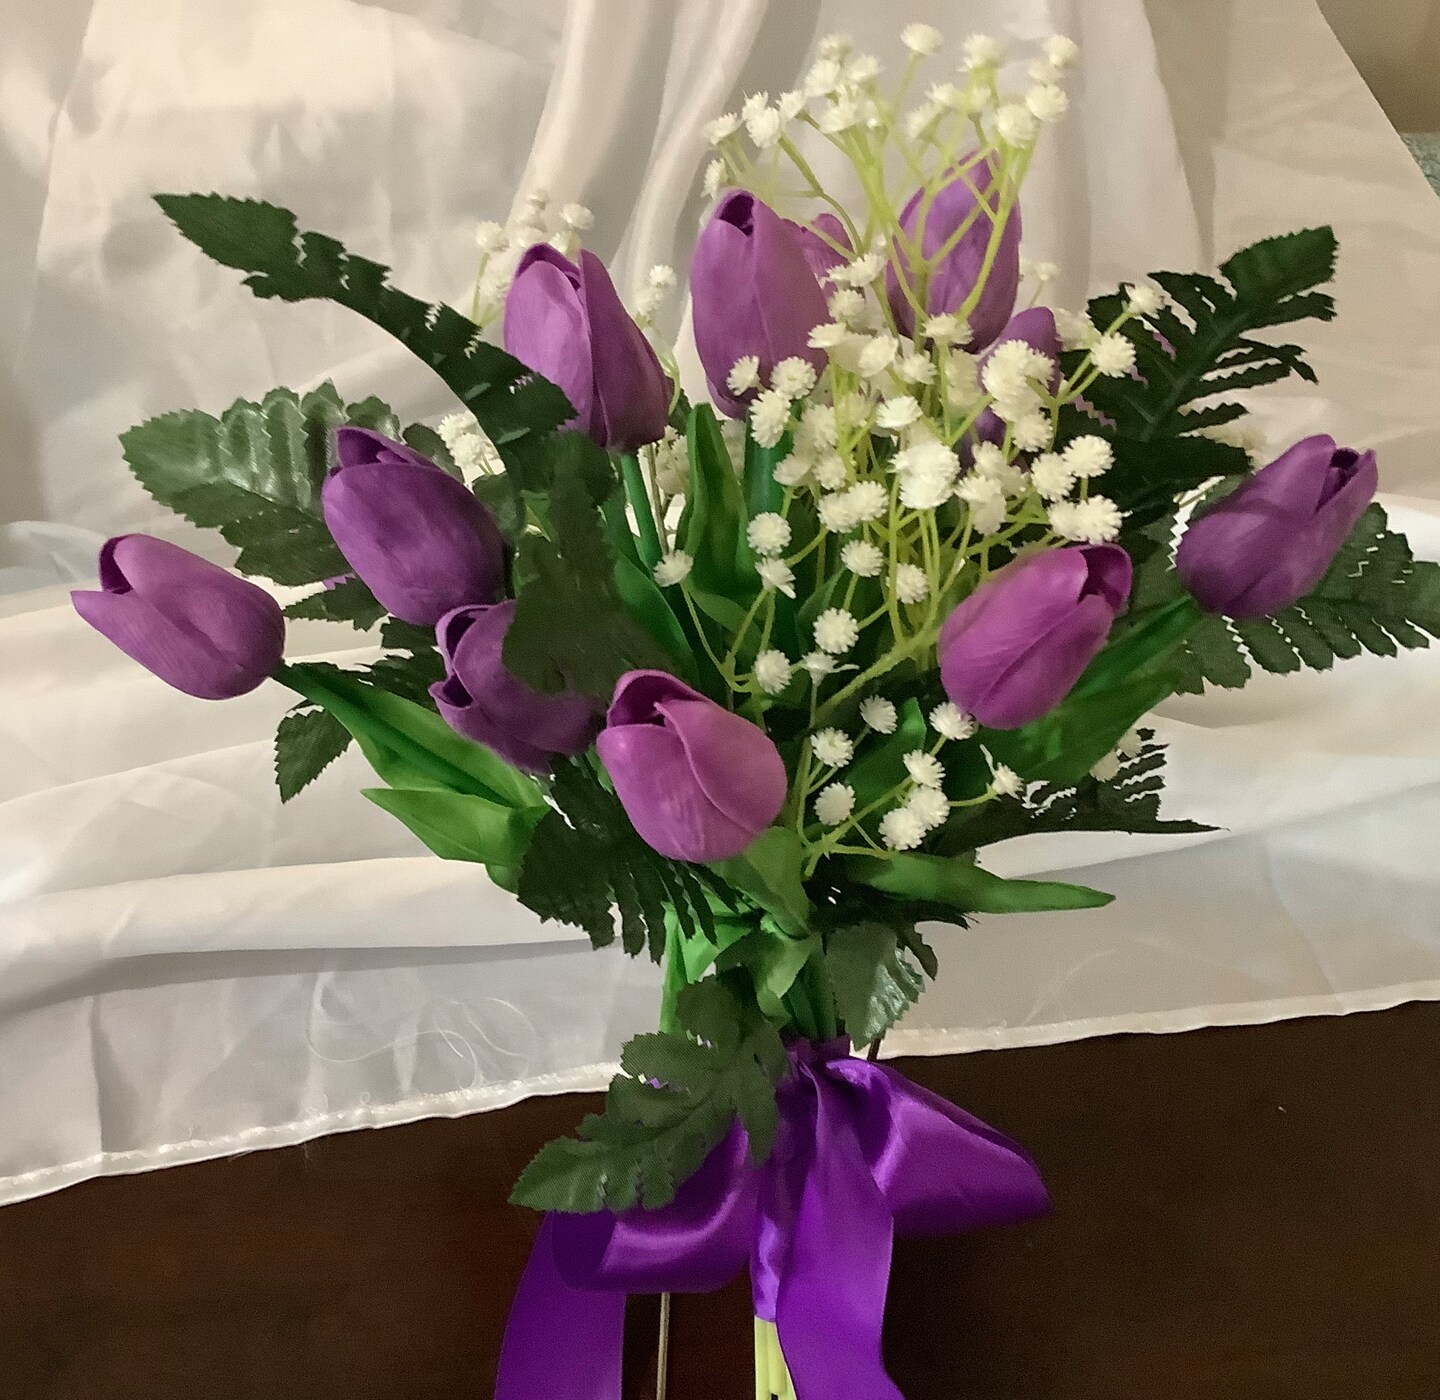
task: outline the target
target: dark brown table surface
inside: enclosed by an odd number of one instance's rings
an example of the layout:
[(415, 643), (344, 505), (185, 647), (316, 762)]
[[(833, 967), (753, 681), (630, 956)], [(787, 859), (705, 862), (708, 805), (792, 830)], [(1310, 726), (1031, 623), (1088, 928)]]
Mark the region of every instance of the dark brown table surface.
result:
[[(1055, 1202), (1050, 1220), (966, 1238), (897, 1246), (887, 1325), (887, 1358), (909, 1400), (1438, 1400), (1440, 1390), (1440, 1006), (1424, 1005), (1365, 1015), (1159, 1037), (1132, 1036), (905, 1063), (906, 1072), (1020, 1139), (1044, 1167)], [(307, 1146), (82, 1185), (0, 1211), (0, 1398), (15, 1400), (487, 1400), (506, 1310), (537, 1221), (504, 1203), (510, 1181), (540, 1142), (574, 1125), (583, 1100), (535, 1100), (498, 1113), (332, 1137)], [(739, 1285), (722, 1294), (676, 1300), (671, 1400), (745, 1400), (752, 1395), (748, 1293)], [(654, 1300), (631, 1304), (628, 1394), (653, 1396)]]

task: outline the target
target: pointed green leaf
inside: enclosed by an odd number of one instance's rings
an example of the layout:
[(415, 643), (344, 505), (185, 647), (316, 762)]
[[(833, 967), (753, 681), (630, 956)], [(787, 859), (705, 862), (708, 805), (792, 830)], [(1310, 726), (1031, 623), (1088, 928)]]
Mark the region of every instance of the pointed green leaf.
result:
[(896, 897), (944, 905), (963, 913), (1025, 913), (1101, 907), (1112, 902), (1114, 896), (1085, 887), (1061, 882), (1004, 879), (980, 868), (971, 859), (902, 853), (887, 858), (853, 857), (845, 862), (846, 871), (859, 882)]

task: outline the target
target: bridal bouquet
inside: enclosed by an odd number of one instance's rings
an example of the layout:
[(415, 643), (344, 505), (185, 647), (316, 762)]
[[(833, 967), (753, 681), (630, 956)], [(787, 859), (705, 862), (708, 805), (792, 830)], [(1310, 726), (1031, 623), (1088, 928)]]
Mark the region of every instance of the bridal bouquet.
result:
[[(694, 336), (710, 402), (690, 403), (652, 321), (674, 275), (659, 267), (629, 310), (582, 236), (588, 211), (533, 195), (510, 226), (485, 225), (469, 314), (404, 295), (379, 267), (268, 204), (213, 195), (159, 195), (177, 229), (263, 297), (338, 301), (394, 334), (446, 382), (463, 407), (434, 427), (402, 424), (379, 398), (347, 404), (332, 386), (153, 419), (124, 435), (125, 460), (153, 498), (238, 548), (237, 575), (161, 539), (126, 534), (103, 547), (99, 589), (74, 595), (82, 617), (167, 682), (204, 699), (236, 696), (272, 677), (300, 695), (276, 736), (280, 796), (292, 798), (353, 740), (381, 783), (365, 792), (443, 858), (479, 862), (529, 909), (664, 965), (658, 1031), (630, 1040), (601, 1112), (531, 1162), (514, 1199), (549, 1212), (513, 1312), (498, 1383), (503, 1397), (617, 1396), (625, 1293), (710, 1290), (751, 1265), (759, 1396), (896, 1396), (879, 1345), (893, 1231), (955, 1231), (1041, 1212), (1046, 1197), (1033, 1163), (1001, 1135), (874, 1062), (874, 1049), (937, 972), (935, 926), (989, 914), (1102, 906), (1110, 896), (1074, 885), (999, 878), (980, 862), (985, 846), (1030, 832), (1200, 830), (1159, 814), (1164, 756), (1144, 718), (1167, 697), (1440, 637), (1440, 568), (1416, 562), (1377, 504), (1375, 455), (1311, 436), (1265, 462), (1239, 393), (1312, 370), (1274, 328), (1332, 316), (1333, 233), (1323, 228), (1272, 238), (1233, 254), (1214, 275), (1161, 272), (1068, 313), (1041, 304), (1055, 269), (1021, 258), (1021, 188), (1045, 127), (1063, 116), (1075, 45), (1060, 37), (1016, 63), (983, 35), (921, 92), (940, 33), (912, 24), (896, 83), (841, 36), (826, 39), (800, 90), (754, 97), (711, 124), (706, 217), (689, 270)], [(286, 615), (378, 628), (379, 658), (361, 670), (283, 661)], [(827, 147), (859, 199), (832, 195), (810, 162)]]

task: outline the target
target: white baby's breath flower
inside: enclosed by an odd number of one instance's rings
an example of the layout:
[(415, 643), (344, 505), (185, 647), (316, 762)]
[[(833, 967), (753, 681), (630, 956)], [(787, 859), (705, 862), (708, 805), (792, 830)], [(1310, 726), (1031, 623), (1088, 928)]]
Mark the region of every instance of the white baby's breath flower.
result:
[(928, 317), (921, 326), (922, 338), (944, 345), (967, 343), (969, 336), (961, 336), (962, 322), (952, 313), (940, 313)]
[(816, 507), (819, 520), (823, 528), (833, 533), (844, 534), (854, 529), (858, 523), (852, 516), (850, 503), (844, 492), (825, 495), (821, 498)]
[(1141, 283), (1131, 287), (1126, 308), (1133, 314), (1144, 317), (1156, 314), (1165, 304), (1164, 296), (1159, 289), (1149, 283)]
[(731, 392), (737, 395), (743, 394), (759, 386), (760, 381), (758, 356), (746, 355), (739, 358), (729, 370), (726, 382)]
[(955, 111), (963, 111), (965, 102), (965, 92), (960, 86), (952, 82), (932, 83), (927, 95), (929, 102), (939, 107)]
[(852, 325), (864, 314), (866, 303), (863, 292), (853, 287), (841, 287), (831, 294), (827, 303), (829, 312), (834, 320), (845, 325)]
[(839, 668), (835, 658), (823, 652), (814, 651), (802, 657), (799, 664), (809, 675), (813, 683), (818, 685), (823, 678), (835, 672)]
[(915, 438), (893, 456), (890, 469), (903, 476), (917, 470), (958, 471), (958, 458), (953, 450), (933, 437), (921, 435)]
[(1021, 102), (1007, 102), (1001, 106), (996, 115), (996, 130), (1003, 141), (1012, 146), (1025, 148), (1032, 145), (1038, 136), (1039, 122), (1028, 106)]
[(969, 509), (971, 527), (981, 535), (992, 534), (1002, 527), (1007, 515), (1007, 508), (1004, 494), (997, 482), (992, 478), (971, 473), (959, 482), (954, 489), (955, 496), (966, 503)]
[(797, 356), (791, 356), (777, 364), (771, 376), (771, 387), (791, 400), (804, 398), (815, 385), (816, 377), (814, 368), (807, 360)]
[(826, 785), (817, 795), (813, 804), (816, 817), (824, 826), (835, 827), (846, 821), (854, 811), (856, 798), (853, 788), (844, 783), (836, 782)]
[(846, 493), (850, 517), (858, 524), (880, 519), (889, 509), (889, 492), (880, 481), (866, 480), (851, 486)]
[(850, 34), (842, 32), (833, 32), (821, 37), (818, 46), (818, 51), (822, 58), (842, 61), (853, 51), (854, 39)]
[(863, 378), (873, 378), (884, 374), (895, 361), (899, 346), (898, 340), (892, 335), (879, 335), (869, 339), (860, 353), (857, 364), (857, 371)]
[(968, 413), (977, 405), (982, 395), (979, 379), (979, 362), (975, 356), (963, 350), (952, 350), (947, 354), (946, 365), (945, 392), (947, 405), (955, 412)]
[(895, 583), (896, 596), (902, 604), (916, 604), (922, 601), (928, 596), (930, 589), (929, 578), (921, 567), (911, 563), (905, 563), (897, 567)]
[(882, 70), (879, 59), (873, 55), (865, 54), (854, 54), (845, 60), (844, 75), (847, 82), (858, 86), (873, 82), (879, 75)]
[(862, 118), (862, 109), (860, 104), (855, 98), (848, 95), (836, 95), (821, 112), (817, 123), (823, 134), (836, 135), (861, 124)]
[(647, 275), (647, 281), (650, 286), (659, 290), (666, 291), (673, 289), (676, 285), (677, 281), (674, 269), (667, 264), (654, 264), (650, 269)]
[(807, 340), (809, 347), (832, 352), (859, 340), (854, 331), (841, 321), (818, 324), (810, 330)]
[(802, 90), (793, 89), (782, 93), (778, 99), (776, 105), (782, 119), (786, 122), (793, 121), (806, 106), (806, 95)]
[(832, 655), (842, 655), (854, 646), (859, 636), (859, 625), (854, 615), (842, 608), (832, 607), (821, 612), (814, 625), (814, 640), (817, 648)]
[(976, 721), (962, 711), (952, 702), (947, 701), (939, 704), (930, 712), (929, 721), (931, 727), (945, 739), (953, 741), (962, 741), (971, 737), (976, 731)]
[(1138, 728), (1133, 726), (1122, 738), (1117, 747), (1117, 751), (1123, 758), (1132, 759), (1138, 756), (1142, 751), (1145, 742)]
[(859, 711), (862, 721), (871, 729), (879, 734), (886, 735), (893, 733), (897, 727), (898, 717), (896, 706), (890, 701), (880, 696), (872, 695), (861, 702)]
[(901, 32), (901, 41), (907, 49), (919, 56), (931, 56), (939, 50), (943, 41), (942, 31), (927, 23), (913, 22), (905, 25)]
[(803, 89), (808, 97), (821, 97), (830, 94), (840, 85), (843, 79), (843, 71), (841, 62), (838, 57), (821, 56), (807, 72), (804, 82)]
[(949, 816), (950, 804), (944, 792), (937, 788), (916, 786), (906, 798), (905, 807), (922, 825), (927, 833), (943, 825)]
[(566, 227), (576, 231), (583, 231), (593, 227), (594, 217), (592, 212), (588, 207), (574, 202), (563, 205), (559, 212), (559, 218)]
[(764, 556), (780, 555), (790, 542), (792, 532), (788, 521), (781, 515), (775, 512), (764, 512), (751, 519), (747, 528), (747, 541), (757, 554)]
[(886, 262), (886, 256), (883, 250), (875, 249), (832, 271), (831, 280), (837, 284), (860, 288), (874, 282), (884, 270)]
[(810, 458), (798, 450), (794, 450), (776, 464), (773, 474), (777, 483), (786, 487), (795, 487), (802, 483), (809, 475), (813, 464)]
[(1004, 63), (1006, 55), (1006, 49), (1003, 41), (988, 35), (976, 33), (968, 37), (963, 44), (963, 66), (969, 70), (998, 67)]
[(1090, 768), (1090, 775), (1098, 781), (1104, 783), (1110, 782), (1119, 774), (1121, 766), (1121, 759), (1117, 752), (1112, 751)]
[(916, 351), (902, 357), (897, 366), (897, 372), (904, 381), (915, 384), (927, 385), (933, 382), (936, 376), (936, 366), (931, 357), (923, 352)]
[(1134, 367), (1136, 358), (1135, 346), (1124, 336), (1117, 332), (1100, 335), (1091, 352), (1093, 363), (1100, 374), (1109, 377), (1127, 376)]
[(1030, 469), (1030, 479), (1035, 489), (1044, 501), (1050, 502), (1062, 500), (1068, 495), (1074, 483), (1075, 475), (1072, 467), (1062, 454), (1047, 452), (1035, 458)]
[(865, 540), (853, 540), (846, 543), (841, 550), (841, 560), (842, 566), (858, 577), (867, 578), (877, 577), (882, 572), (885, 562), (884, 554), (876, 544)]
[(475, 232), (475, 241), (483, 255), (493, 254), (505, 245), (507, 238), (506, 229), (499, 223), (491, 219), (478, 223)]
[(835, 407), (821, 403), (808, 403), (802, 412), (796, 435), (797, 446), (810, 453), (834, 449), (838, 439), (838, 430)]
[(1062, 70), (1071, 67), (1078, 61), (1080, 50), (1075, 41), (1067, 36), (1058, 34), (1051, 37), (1044, 46), (1045, 58), (1056, 68)]
[(464, 410), (445, 415), (437, 425), (437, 432), (447, 447), (453, 451), (457, 443), (464, 437), (479, 432), (478, 421), (473, 413)]
[(902, 475), (899, 493), (900, 502), (907, 508), (913, 510), (935, 510), (948, 499), (954, 489), (956, 472), (953, 467), (942, 467), (937, 464), (928, 464), (910, 469)]
[(762, 150), (775, 146), (783, 134), (785, 122), (779, 110), (774, 107), (767, 106), (758, 109), (746, 117), (746, 131), (755, 146)]
[(1113, 450), (1109, 442), (1097, 435), (1085, 435), (1073, 439), (1066, 447), (1063, 454), (1065, 462), (1075, 477), (1089, 479), (1097, 478), (1110, 469), (1114, 462)]
[(919, 141), (927, 137), (933, 130), (943, 114), (944, 110), (940, 105), (932, 101), (927, 101), (905, 114), (904, 125), (907, 136), (913, 141)]
[(880, 822), (879, 830), (882, 841), (888, 848), (899, 851), (913, 850), (922, 843), (926, 834), (925, 825), (921, 818), (904, 805), (887, 812)]
[(1058, 121), (1069, 109), (1069, 99), (1064, 90), (1054, 83), (1039, 83), (1027, 93), (1025, 101), (1026, 106), (1035, 119), (1043, 123)]
[(767, 90), (749, 94), (742, 104), (740, 114), (742, 120), (747, 121), (765, 110), (769, 104), (769, 98)]
[(848, 479), (848, 470), (845, 462), (838, 452), (832, 451), (823, 454), (814, 462), (813, 475), (816, 482), (824, 491), (838, 491), (845, 486)]
[(794, 573), (791, 566), (781, 559), (775, 558), (763, 558), (757, 562), (757, 572), (765, 589), (781, 592), (792, 599), (795, 595)]
[(992, 481), (1006, 498), (1024, 495), (1029, 490), (1029, 479), (1019, 465), (1008, 459), (1000, 446), (990, 443), (981, 443), (974, 450), (973, 472), (976, 476)]
[(772, 649), (761, 651), (756, 658), (754, 668), (754, 675), (756, 683), (763, 692), (772, 696), (780, 694), (789, 683), (793, 670), (792, 664), (782, 652)]
[(1079, 543), (1096, 544), (1110, 542), (1117, 538), (1124, 517), (1116, 504), (1104, 496), (1091, 496), (1084, 500), (1075, 502), (1061, 501), (1051, 505), (1048, 512), (1051, 529), (1062, 537)]
[(773, 448), (778, 444), (789, 426), (791, 411), (791, 400), (778, 390), (770, 389), (762, 392), (751, 407), (750, 417), (752, 434), (757, 444), (764, 448)]
[(922, 410), (917, 400), (911, 395), (906, 394), (892, 398), (882, 403), (876, 414), (876, 426), (883, 431), (898, 432), (918, 422), (922, 416)]
[(657, 484), (664, 495), (670, 497), (683, 493), (688, 485), (689, 473), (688, 455), (685, 443), (672, 428), (667, 428), (664, 438), (653, 446), (654, 469)]
[(1058, 308), (1053, 312), (1063, 347), (1068, 350), (1085, 349), (1091, 348), (1099, 338), (1100, 332), (1087, 315)]
[(815, 758), (827, 768), (839, 768), (849, 763), (853, 757), (854, 747), (852, 740), (841, 731), (835, 728), (825, 728), (816, 732), (811, 738), (811, 751)]
[(715, 199), (725, 184), (728, 168), (726, 162), (722, 159), (717, 158), (709, 162), (705, 169), (703, 183), (703, 192), (708, 199)]
[(874, 403), (865, 391), (856, 389), (835, 399), (834, 408), (837, 430), (842, 427), (848, 432), (862, 429), (867, 426), (874, 408)]
[(1028, 75), (1035, 84), (1056, 84), (1061, 78), (1063, 72), (1048, 59), (1043, 56), (1032, 61), (1028, 66)]
[(739, 113), (727, 112), (707, 123), (704, 128), (704, 134), (708, 143), (713, 146), (718, 146), (726, 139), (738, 132), (742, 123)]
[(1023, 452), (1036, 452), (1048, 447), (1052, 441), (1054, 430), (1050, 419), (1044, 412), (1032, 410), (1015, 420), (1012, 426), (1012, 439), (1017, 449)]
[(911, 780), (919, 786), (937, 788), (943, 785), (945, 774), (944, 768), (938, 758), (924, 750), (914, 750), (905, 754), (903, 761)]
[(654, 567), (653, 571), (656, 582), (663, 587), (673, 586), (682, 582), (688, 577), (693, 566), (693, 558), (686, 551), (672, 550), (661, 557)]
[(1003, 764), (994, 765), (992, 773), (991, 786), (996, 794), (1003, 797), (1018, 797), (1025, 791), (1025, 783), (1014, 770)]

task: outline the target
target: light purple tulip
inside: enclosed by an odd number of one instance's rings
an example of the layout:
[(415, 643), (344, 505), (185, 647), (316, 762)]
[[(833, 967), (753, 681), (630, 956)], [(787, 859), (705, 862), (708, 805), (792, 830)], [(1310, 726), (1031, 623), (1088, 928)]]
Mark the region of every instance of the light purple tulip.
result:
[(1116, 545), (1079, 545), (1049, 550), (1019, 559), (1003, 568), (954, 609), (942, 627), (938, 646), (942, 685), (951, 700), (986, 726), (995, 729), (1016, 729), (1046, 714), (1064, 699), (1106, 640), (1116, 617), (1126, 606), (1133, 578), (1129, 555)]
[(495, 604), (466, 606), (450, 612), (436, 625), (437, 639), (446, 667), (446, 678), (429, 688), (441, 716), (458, 732), (482, 744), (522, 770), (533, 773), (548, 772), (553, 758), (584, 753), (599, 728), (601, 706), (590, 698), (570, 693), (549, 694), (535, 691), (507, 670), (502, 661), (503, 644), (517, 607), (514, 599)]
[(756, 391), (734, 394), (726, 381), (735, 362), (750, 354), (758, 358), (761, 380), (766, 383), (776, 364), (792, 356), (807, 360), (819, 374), (825, 366), (825, 353), (808, 345), (810, 330), (828, 320), (827, 300), (800, 244), (787, 222), (749, 191), (735, 190), (720, 201), (699, 238), (691, 261), (690, 276), (695, 341), (715, 406), (731, 417), (743, 417)]
[(788, 776), (777, 748), (763, 731), (662, 671), (640, 670), (621, 676), (596, 746), (618, 796), (641, 838), (662, 855), (689, 862), (710, 862), (737, 856), (774, 820), (785, 800)]
[(849, 261), (849, 256), (836, 248), (851, 249), (850, 240), (842, 222), (835, 214), (823, 212), (807, 224), (786, 220), (785, 224), (799, 244), (807, 264), (827, 295), (830, 289), (827, 278), (834, 270)]
[(253, 690), (277, 669), (283, 657), (285, 626), (280, 604), (260, 587), (172, 543), (139, 533), (109, 539), (99, 553), (99, 591), (72, 591), (72, 603), (81, 617), (136, 661), (175, 688), (203, 699), (229, 699)]
[(462, 484), (415, 450), (372, 430), (347, 426), (336, 430), (336, 461), (322, 487), (322, 509), (332, 537), (349, 564), (390, 614), (412, 624), (429, 627), (457, 606), (495, 601), (505, 588), (506, 543), (489, 510)]
[[(941, 187), (925, 212), (920, 239), (920, 255), (930, 259), (944, 247), (978, 205), (982, 212), (930, 273), (922, 299), (926, 314), (959, 313), (978, 285), (1000, 205), (993, 162), (972, 160), (956, 168), (954, 177)], [(1014, 204), (999, 237), (997, 252), (974, 306), (965, 315), (972, 332), (971, 351), (983, 349), (1000, 335), (1013, 311), (1019, 288), (1020, 208)], [(918, 294), (917, 271), (898, 244), (886, 273), (887, 295), (898, 327), (907, 335), (914, 335), (917, 311), (903, 291), (897, 266), (912, 294)], [(913, 240), (921, 220), (923, 191), (916, 190), (901, 212), (900, 227)]]
[[(1015, 313), (999, 337), (981, 359), (980, 368), (982, 374), (985, 365), (998, 347), (1006, 342), (1020, 340), (1051, 359), (1054, 365), (1048, 387), (1053, 395), (1058, 389), (1062, 375), (1060, 364), (1062, 346), (1053, 312), (1046, 307), (1034, 307)], [(1005, 424), (991, 408), (985, 408), (977, 419), (973, 429), (975, 440), (999, 445), (1005, 439)]]
[(577, 411), (573, 423), (604, 448), (629, 452), (663, 437), (668, 419), (672, 387), (651, 344), (623, 306), (602, 260), (586, 250), (573, 263), (548, 243), (531, 246), (520, 261), (504, 306), (504, 348), (522, 362), (560, 387)]
[(1290, 606), (1315, 588), (1379, 487), (1375, 452), (1341, 448), (1327, 434), (1305, 438), (1246, 481), (1186, 530), (1177, 551), (1176, 569), (1187, 588), (1206, 610), (1237, 618), (1267, 616)]

